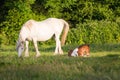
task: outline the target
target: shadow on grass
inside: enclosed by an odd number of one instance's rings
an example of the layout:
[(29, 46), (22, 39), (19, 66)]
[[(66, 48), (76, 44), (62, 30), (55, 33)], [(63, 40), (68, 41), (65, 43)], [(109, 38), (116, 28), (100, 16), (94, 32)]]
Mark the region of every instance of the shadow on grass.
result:
[[(119, 52), (120, 50), (120, 44), (90, 44), (90, 48), (91, 52), (98, 52), (109, 51), (107, 52), (111, 51), (114, 51)], [(67, 52), (69, 51), (67, 50), (74, 49), (80, 45), (74, 44), (75, 45), (70, 44), (72, 45), (67, 45), (63, 46), (63, 49)]]
[(93, 52), (97, 52), (108, 51), (108, 52), (112, 51), (119, 52), (120, 50), (120, 44), (92, 44), (90, 45), (91, 47), (91, 51)]
[(120, 58), (120, 54), (109, 54), (107, 55), (105, 56), (107, 57), (109, 57), (114, 58), (112, 57), (116, 58)]
[[(101, 52), (106, 51), (110, 52), (111, 51), (119, 52), (120, 50), (120, 44), (90, 44), (90, 52)], [(38, 45), (39, 49), (39, 51), (46, 52), (54, 52), (55, 50), (55, 44), (53, 45)], [(7, 51), (11, 52), (15, 51), (16, 52), (15, 46), (2, 46), (4, 47), (0, 47), (0, 52), (9, 52)], [(64, 52), (68, 52), (70, 49), (74, 49), (80, 45), (76, 44), (67, 44), (69, 45), (64, 45), (62, 48)], [(34, 46), (32, 44), (30, 47), (29, 45), (29, 50), (33, 52), (35, 52)]]

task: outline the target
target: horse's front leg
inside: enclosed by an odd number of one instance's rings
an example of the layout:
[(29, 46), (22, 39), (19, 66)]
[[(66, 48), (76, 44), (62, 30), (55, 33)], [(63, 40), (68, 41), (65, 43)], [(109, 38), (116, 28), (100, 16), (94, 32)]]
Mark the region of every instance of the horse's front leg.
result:
[(36, 52), (36, 57), (39, 57), (40, 55), (37, 44), (37, 41), (35, 40), (33, 40), (34, 45)]
[(29, 53), (28, 50), (29, 50), (28, 47), (29, 43), (30, 42), (26, 41), (26, 46), (25, 53), (25, 57), (29, 57)]

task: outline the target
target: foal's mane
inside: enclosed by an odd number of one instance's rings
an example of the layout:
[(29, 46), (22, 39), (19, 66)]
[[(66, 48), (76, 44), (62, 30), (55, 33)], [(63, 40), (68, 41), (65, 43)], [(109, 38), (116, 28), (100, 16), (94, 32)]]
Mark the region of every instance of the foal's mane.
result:
[(88, 46), (89, 48), (89, 44), (85, 44), (81, 45), (77, 48), (80, 48), (84, 46)]

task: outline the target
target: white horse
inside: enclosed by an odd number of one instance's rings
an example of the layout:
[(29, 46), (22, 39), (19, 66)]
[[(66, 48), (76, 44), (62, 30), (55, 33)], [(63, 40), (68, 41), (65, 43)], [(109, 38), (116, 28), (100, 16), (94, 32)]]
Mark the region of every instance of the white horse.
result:
[[(61, 48), (61, 45), (64, 45), (68, 31), (69, 31), (69, 25), (66, 21), (62, 19), (52, 18), (48, 18), (48, 19), (38, 22), (34, 20), (28, 20), (22, 27), (20, 31), (19, 38), (17, 42), (17, 47), (16, 47), (18, 54), (18, 56), (19, 58), (24, 50), (24, 43), (26, 43), (25, 57), (28, 57), (29, 56), (28, 47), (29, 41), (33, 41), (36, 52), (36, 57), (39, 57), (40, 55), (40, 53), (38, 49), (37, 42), (38, 41), (45, 41), (49, 39), (54, 35), (55, 36), (56, 46), (54, 54), (63, 54), (63, 52)], [(60, 38), (59, 40), (62, 31), (64, 28), (63, 34), (61, 39), (61, 43), (60, 40)]]

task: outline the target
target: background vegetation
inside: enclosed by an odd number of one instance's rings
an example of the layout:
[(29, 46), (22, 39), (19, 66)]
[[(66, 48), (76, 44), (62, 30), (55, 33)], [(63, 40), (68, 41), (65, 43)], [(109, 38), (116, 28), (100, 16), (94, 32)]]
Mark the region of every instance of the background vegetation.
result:
[[(120, 78), (120, 44), (120, 0), (2, 0), (0, 3), (0, 80), (119, 80)], [(15, 45), (19, 34), (19, 32), (22, 26), (27, 20), (32, 19), (39, 21), (43, 20), (50, 17), (52, 17), (61, 18), (67, 21), (70, 25), (70, 30), (67, 38), (66, 45), (62, 47), (64, 51), (64, 55), (60, 56), (62, 55), (53, 56), (53, 54), (55, 47), (55, 43), (53, 43), (53, 39), (46, 42), (41, 42), (40, 45), (39, 49), (41, 53), (41, 55), (39, 58), (35, 58), (35, 52), (34, 48), (30, 46), (30, 57), (26, 58), (22, 57), (23, 58), (19, 58), (17, 57), (17, 53), (15, 50), (15, 46), (11, 45)], [(91, 51), (90, 52), (91, 56), (86, 58), (84, 57), (69, 57), (68, 58), (67, 53), (69, 49), (73, 49), (79, 45), (79, 44), (83, 44), (85, 43), (89, 43)]]
[[(0, 44), (4, 44), (7, 45), (11, 44), (15, 44), (18, 37), (19, 32), (21, 28), (21, 27), (27, 20), (32, 19), (39, 20), (37, 21), (43, 20), (50, 17), (62, 18), (66, 20), (70, 25), (70, 30), (68, 36), (68, 38), (66, 44), (77, 43), (81, 44), (86, 43), (95, 43), (99, 44), (108, 43), (119, 43), (120, 41), (120, 1), (118, 0), (74, 0), (13, 0), (15, 1), (7, 0), (2, 0), (0, 4)], [(46, 42), (50, 44), (52, 40)]]

